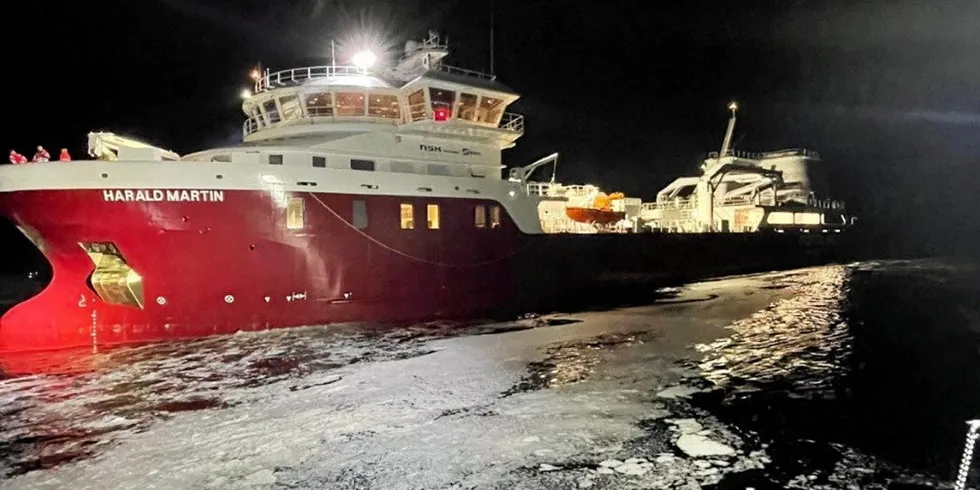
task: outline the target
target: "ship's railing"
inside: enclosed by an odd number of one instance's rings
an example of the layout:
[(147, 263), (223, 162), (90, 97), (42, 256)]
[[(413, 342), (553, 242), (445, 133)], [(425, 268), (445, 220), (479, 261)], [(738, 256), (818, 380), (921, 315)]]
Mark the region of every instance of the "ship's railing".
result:
[[(382, 122), (390, 124), (398, 124), (414, 122), (429, 118), (423, 108), (410, 107), (408, 113), (403, 113), (401, 118), (395, 119), (367, 114), (361, 115), (349, 115), (339, 116), (332, 114), (308, 114), (308, 108), (302, 108), (303, 114), (299, 117), (268, 124), (263, 123), (263, 115), (257, 115), (244, 120), (242, 128), (243, 136), (247, 137), (265, 128), (290, 126), (298, 124), (308, 124), (338, 122), (354, 122), (361, 121)], [(524, 116), (512, 113), (504, 113), (500, 123), (496, 129), (517, 134), (524, 134)]]
[(452, 75), (477, 78), (489, 81), (495, 81), (497, 76), (479, 71), (457, 67), (440, 63), (430, 69), (434, 71), (440, 71)]
[(590, 185), (565, 185), (547, 182), (528, 182), (526, 185), (528, 195), (537, 196), (562, 197), (578, 197), (587, 196), (598, 191), (597, 187)]
[[(692, 197), (687, 199), (680, 199), (661, 202), (647, 202), (642, 204), (641, 208), (645, 210), (678, 209), (694, 208), (697, 204), (697, 199)], [(805, 204), (814, 208), (832, 210), (845, 210), (845, 202), (841, 200), (823, 199), (808, 198)], [(716, 201), (716, 206), (739, 206), (754, 205), (758, 204), (753, 196), (746, 195), (726, 198)], [(769, 201), (769, 205), (774, 204)], [(762, 204), (768, 204), (762, 201)]]
[(499, 129), (516, 133), (523, 134), (524, 130), (524, 116), (519, 114), (511, 113), (504, 113), (500, 121)]
[(364, 76), (370, 74), (364, 70), (355, 66), (338, 66), (329, 65), (325, 66), (313, 66), (298, 68), (293, 68), (270, 73), (268, 71), (262, 76), (257, 79), (254, 88), (255, 93), (263, 92), (267, 90), (282, 87), (293, 86), (310, 79), (324, 78), (338, 76)]
[[(327, 65), (323, 66), (313, 66), (294, 68), (272, 72), (267, 71), (256, 80), (253, 92), (258, 93), (276, 88), (294, 86), (311, 79), (352, 76), (375, 76), (377, 73), (354, 66), (342, 65)], [(482, 72), (439, 63), (429, 69), (433, 71), (437, 71), (457, 76), (478, 78), (483, 80), (492, 81), (496, 80), (496, 76)]]
[(646, 202), (641, 204), (641, 210), (646, 210), (651, 211), (655, 210), (676, 209), (692, 209), (696, 206), (696, 201), (693, 197), (689, 199), (678, 199), (661, 202)]
[[(765, 152), (751, 152), (735, 150), (730, 150), (725, 153), (725, 157), (729, 156), (739, 158), (755, 160), (760, 160), (792, 156), (801, 156), (818, 160), (820, 156), (818, 152), (802, 148), (795, 149), (788, 149)], [(717, 159), (720, 152), (709, 152), (708, 158), (713, 159)]]

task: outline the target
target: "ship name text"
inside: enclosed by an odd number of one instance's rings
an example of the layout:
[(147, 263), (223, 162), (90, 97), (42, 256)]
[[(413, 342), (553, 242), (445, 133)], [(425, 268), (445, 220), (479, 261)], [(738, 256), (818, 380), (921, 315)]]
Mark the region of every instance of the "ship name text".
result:
[(158, 202), (162, 201), (175, 202), (224, 202), (224, 190), (194, 190), (180, 189), (172, 190), (150, 189), (114, 189), (112, 190), (103, 190), (104, 201), (109, 202)]

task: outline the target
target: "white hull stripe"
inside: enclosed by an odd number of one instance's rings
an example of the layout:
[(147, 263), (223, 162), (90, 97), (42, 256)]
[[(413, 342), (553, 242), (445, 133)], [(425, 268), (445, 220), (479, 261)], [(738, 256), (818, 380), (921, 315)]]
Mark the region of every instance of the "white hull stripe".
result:
[(65, 163), (55, 162), (0, 166), (0, 193), (27, 191), (62, 190), (123, 190), (125, 199), (125, 190), (161, 190), (165, 202), (168, 190), (222, 191), (301, 192), (359, 195), (484, 199), (499, 202), (523, 233), (542, 233), (537, 208), (538, 198), (525, 196), (518, 186), (506, 180), (453, 177), (399, 173), (235, 163), (182, 161), (140, 162), (73, 161)]

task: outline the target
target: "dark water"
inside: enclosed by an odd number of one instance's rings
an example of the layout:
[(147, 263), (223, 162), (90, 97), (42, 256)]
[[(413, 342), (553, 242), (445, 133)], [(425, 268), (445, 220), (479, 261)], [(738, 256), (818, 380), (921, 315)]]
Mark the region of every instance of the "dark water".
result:
[[(841, 464), (866, 468), (852, 476), (862, 488), (893, 479), (895, 472), (915, 473), (946, 482), (954, 480), (967, 431), (966, 420), (980, 418), (980, 269), (976, 264), (935, 261), (865, 263), (855, 267), (825, 269), (824, 273), (839, 275), (800, 286), (805, 293), (733, 325), (733, 336), (708, 348), (708, 362), (701, 365), (704, 378), (724, 388), (698, 396), (695, 403), (771, 444), (773, 463), (763, 473), (732, 478), (719, 488), (744, 488), (745, 477), (758, 488), (785, 488), (794, 475), (814, 475), (813, 484), (832, 484)], [(886, 488), (926, 488), (915, 485), (916, 478), (905, 478), (907, 486), (890, 485)], [(980, 481), (975, 469), (969, 482)], [(857, 455), (873, 456), (879, 464)]]

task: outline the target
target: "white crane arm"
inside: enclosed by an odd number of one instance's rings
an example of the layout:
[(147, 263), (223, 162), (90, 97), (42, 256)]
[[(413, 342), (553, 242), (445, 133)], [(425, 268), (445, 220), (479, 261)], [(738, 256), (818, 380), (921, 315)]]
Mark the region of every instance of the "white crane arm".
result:
[(119, 136), (109, 132), (90, 132), (88, 135), (88, 154), (93, 157), (100, 160), (117, 160), (119, 150), (123, 148), (135, 148), (156, 150), (163, 160), (179, 160), (181, 156), (171, 151), (162, 149), (130, 138)]

